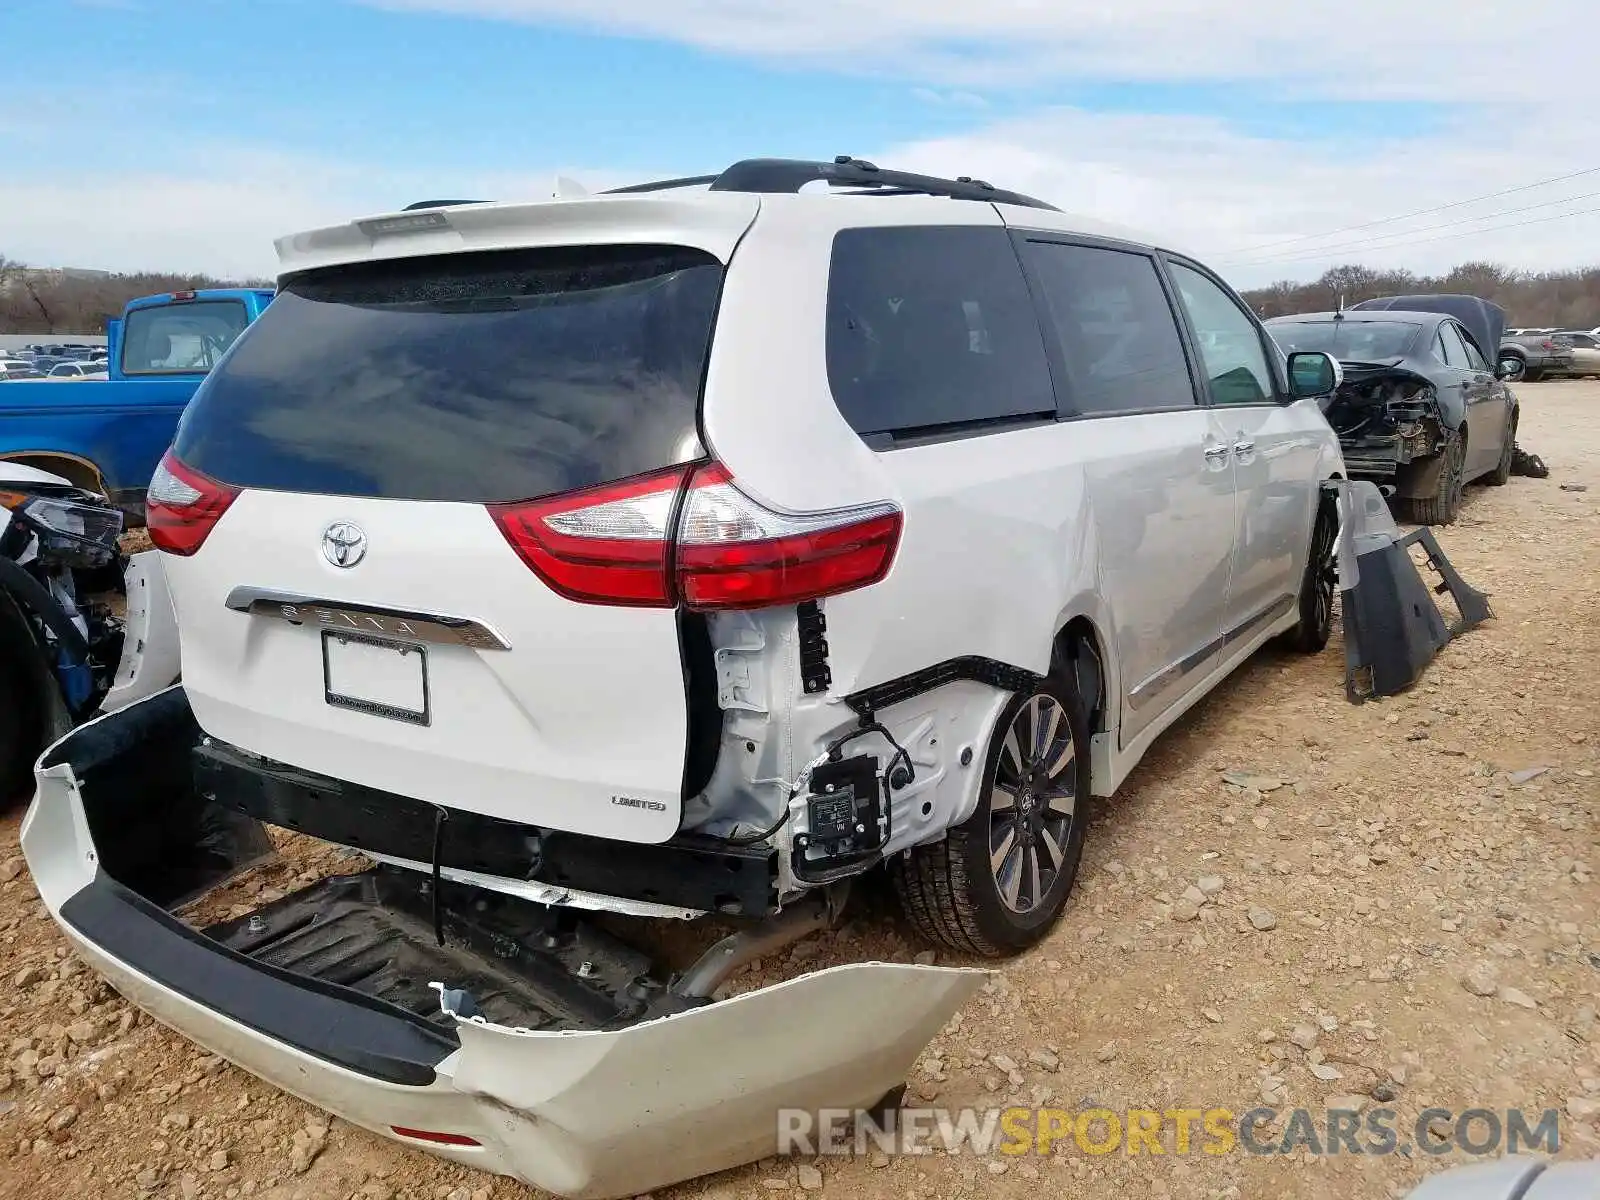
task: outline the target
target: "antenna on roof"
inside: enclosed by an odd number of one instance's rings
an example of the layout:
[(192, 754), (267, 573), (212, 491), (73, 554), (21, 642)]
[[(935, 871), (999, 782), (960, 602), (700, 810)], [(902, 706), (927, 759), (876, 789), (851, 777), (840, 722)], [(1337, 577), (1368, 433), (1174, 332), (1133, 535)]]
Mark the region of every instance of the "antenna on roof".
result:
[(569, 178), (557, 175), (555, 180), (554, 189), (551, 194), (553, 199), (578, 199), (590, 195), (589, 190), (579, 183)]

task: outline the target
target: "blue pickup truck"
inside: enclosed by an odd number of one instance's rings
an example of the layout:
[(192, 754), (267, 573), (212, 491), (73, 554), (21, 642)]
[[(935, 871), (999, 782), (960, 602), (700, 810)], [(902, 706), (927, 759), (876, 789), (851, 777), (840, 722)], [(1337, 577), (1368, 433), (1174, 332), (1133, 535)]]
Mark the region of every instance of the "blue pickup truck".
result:
[(210, 368), (274, 297), (270, 289), (218, 289), (167, 293), (130, 300), (120, 318), (109, 322), (108, 379), (56, 383), (17, 380), (0, 384), (0, 461), (20, 462), (70, 480), (74, 485), (106, 495), (137, 522), (143, 519), (144, 494), (159, 459), (172, 440), (179, 417)]

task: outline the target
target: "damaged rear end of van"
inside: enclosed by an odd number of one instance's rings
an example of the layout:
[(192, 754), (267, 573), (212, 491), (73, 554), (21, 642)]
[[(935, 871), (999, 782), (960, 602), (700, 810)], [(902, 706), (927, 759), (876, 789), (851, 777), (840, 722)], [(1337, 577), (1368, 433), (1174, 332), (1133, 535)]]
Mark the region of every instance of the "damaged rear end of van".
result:
[(574, 1198), (621, 1197), (739, 1165), (780, 1151), (780, 1112), (871, 1108), (894, 1097), (919, 1053), (988, 977), (984, 971), (880, 962), (842, 965), (717, 1000), (727, 979), (749, 961), (832, 923), (826, 897), (732, 932), (676, 972), (584, 912), (368, 859), (238, 915), (207, 921), (205, 897), (276, 853), (268, 828), (196, 786), (206, 742), (179, 686), (79, 727), (49, 750), (37, 767), (38, 792), (22, 829), (22, 847), (42, 899), (77, 954), (135, 1004), (177, 1032), (258, 1077), (359, 1127), (453, 1161)]
[[(152, 482), (146, 508), (182, 636), (182, 683), (73, 730), (42, 757), (21, 843), (43, 901), (81, 957), (160, 1022), (280, 1088), (379, 1135), (567, 1197), (626, 1197), (778, 1151), (781, 1110), (870, 1109), (895, 1093), (917, 1055), (988, 976), (982, 971), (893, 963), (846, 964), (732, 996), (724, 985), (744, 965), (835, 924), (854, 877), (926, 834), (939, 803), (976, 802), (977, 771), (941, 770), (933, 750), (980, 742), (1006, 698), (993, 686), (941, 724), (921, 709), (881, 724), (828, 691), (819, 599), (874, 586), (890, 572), (904, 517), (867, 450), (849, 436), (827, 504), (764, 499), (789, 431), (766, 431), (758, 453), (707, 433), (702, 394), (715, 379), (731, 412), (755, 392), (728, 382), (735, 351), (712, 352), (729, 325), (777, 329), (770, 315), (730, 297), (730, 263), (764, 203), (751, 193), (686, 200), (618, 196), (535, 205), (483, 205), (378, 217), (283, 239), (278, 295), (206, 378)], [(271, 859), (292, 834), (322, 844), (333, 873), (301, 873), (289, 894), (241, 891), (250, 904), (217, 904), (225, 886)], [(663, 954), (661, 926), (703, 935), (699, 956)], [(865, 683), (836, 652), (834, 692)]]

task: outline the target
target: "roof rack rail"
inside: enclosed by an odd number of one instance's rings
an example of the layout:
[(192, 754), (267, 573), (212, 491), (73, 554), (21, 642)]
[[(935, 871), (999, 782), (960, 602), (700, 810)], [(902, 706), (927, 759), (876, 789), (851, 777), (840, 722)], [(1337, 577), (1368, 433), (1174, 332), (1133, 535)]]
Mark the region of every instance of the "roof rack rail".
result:
[(996, 187), (985, 181), (964, 176), (953, 180), (879, 168), (870, 162), (842, 154), (830, 162), (783, 159), (752, 159), (737, 161), (718, 175), (686, 177), (625, 186), (602, 194), (638, 193), (709, 184), (710, 190), (753, 193), (797, 193), (810, 183), (820, 182), (861, 195), (923, 195), (992, 202), (1055, 211), (1055, 205)]
[(710, 184), (719, 179), (721, 175), (701, 175), (668, 179), (623, 186), (607, 190), (600, 194), (629, 194), (644, 193)]
[(427, 200), (406, 205), (401, 211), (411, 211), (456, 206), (489, 203), (489, 201), (477, 200)]

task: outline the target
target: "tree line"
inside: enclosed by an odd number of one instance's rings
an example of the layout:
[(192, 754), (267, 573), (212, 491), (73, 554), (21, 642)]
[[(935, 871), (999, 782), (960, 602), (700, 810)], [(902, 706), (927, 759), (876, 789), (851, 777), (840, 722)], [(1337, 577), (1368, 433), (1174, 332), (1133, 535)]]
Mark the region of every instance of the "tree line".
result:
[(1448, 293), (1475, 295), (1502, 306), (1512, 327), (1550, 327), (1586, 330), (1600, 325), (1600, 267), (1542, 272), (1519, 271), (1490, 263), (1470, 262), (1437, 276), (1420, 275), (1404, 270), (1380, 270), (1354, 265), (1333, 268), (1311, 283), (1283, 281), (1241, 293), (1261, 317), (1268, 317), (1335, 310), (1342, 300), (1346, 306), (1379, 296)]
[(73, 276), (51, 271), (33, 271), (0, 253), (0, 333), (79, 334), (105, 334), (108, 320), (119, 316), (128, 299), (165, 292), (206, 288), (274, 286), (270, 279), (228, 280), (201, 274), (144, 272), (93, 277)]
[[(1513, 326), (1589, 329), (1600, 324), (1600, 267), (1560, 271), (1526, 272), (1484, 262), (1468, 262), (1436, 277), (1401, 270), (1379, 270), (1357, 265), (1335, 267), (1313, 282), (1283, 281), (1242, 293), (1262, 317), (1328, 310), (1383, 295), (1443, 292), (1477, 295), (1503, 306)], [(148, 272), (89, 278), (30, 271), (0, 254), (0, 333), (105, 333), (107, 320), (118, 315), (128, 299), (169, 291), (219, 287), (272, 286), (270, 279), (226, 280), (205, 275)]]

